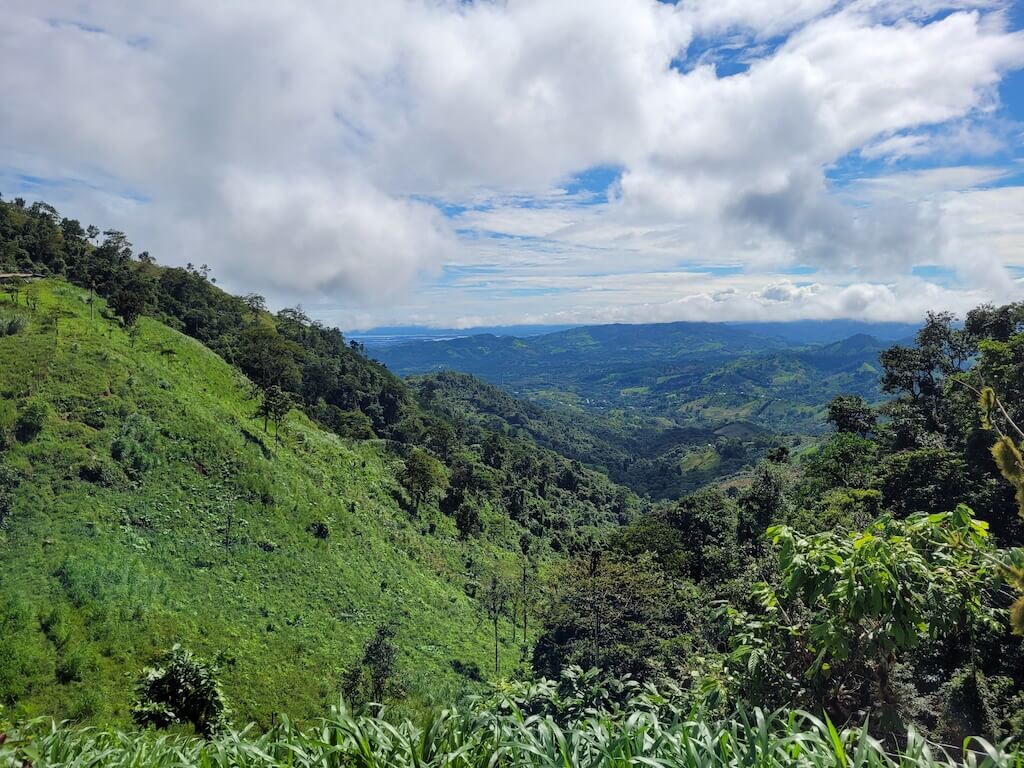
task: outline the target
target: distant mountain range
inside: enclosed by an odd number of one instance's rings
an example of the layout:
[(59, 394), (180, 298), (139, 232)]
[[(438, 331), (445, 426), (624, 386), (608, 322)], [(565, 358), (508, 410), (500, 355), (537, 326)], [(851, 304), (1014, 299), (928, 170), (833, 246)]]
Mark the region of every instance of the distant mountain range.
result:
[[(721, 324), (795, 344), (825, 344), (859, 334), (866, 334), (884, 341), (894, 341), (912, 336), (919, 326), (908, 323), (872, 323), (853, 320), (838, 319), (834, 320), (811, 320), (784, 322), (729, 322)], [(420, 326), (385, 326), (364, 330), (346, 332), (347, 337), (365, 344), (369, 348), (406, 344), (419, 341), (443, 341), (481, 335), (488, 335), (524, 338), (548, 334), (587, 326), (573, 325), (535, 325), (483, 326), (461, 329)], [(629, 328), (656, 327), (660, 325), (677, 325), (675, 323), (624, 325)], [(692, 325), (708, 325), (711, 323), (688, 323)], [(614, 326), (589, 326), (594, 327), (622, 327), (622, 324)]]
[(396, 326), (378, 327), (363, 331), (354, 331), (346, 332), (346, 337), (359, 342), (370, 348), (382, 347), (419, 341), (441, 341), (475, 335), (488, 334), (499, 336), (526, 337), (561, 331), (576, 327), (572, 325), (518, 325), (514, 326), (484, 326), (467, 329), (439, 328), (432, 328), (424, 326)]
[(812, 433), (822, 430), (824, 407), (832, 396), (845, 391), (872, 399), (878, 397), (878, 355), (895, 341), (909, 341), (917, 327), (909, 324), (877, 324), (841, 320), (821, 322), (767, 323), (678, 323), (586, 326), (523, 337), (486, 333), (434, 341), (413, 341), (373, 349), (371, 353), (398, 374), (409, 375), (451, 370), (469, 373), (538, 403), (600, 414), (616, 412), (639, 413), (668, 420), (670, 425), (718, 428), (732, 421), (745, 420), (775, 432)]

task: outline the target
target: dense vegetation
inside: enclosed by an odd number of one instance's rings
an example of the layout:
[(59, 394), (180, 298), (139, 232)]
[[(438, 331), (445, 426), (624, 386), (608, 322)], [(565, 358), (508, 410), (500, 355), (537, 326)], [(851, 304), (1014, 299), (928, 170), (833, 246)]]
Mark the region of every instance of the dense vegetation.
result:
[[(810, 445), (823, 433), (826, 402), (839, 393), (859, 395), (874, 403), (881, 401), (879, 356), (887, 344), (862, 332), (834, 340), (834, 334), (874, 329), (868, 324), (832, 323), (826, 333), (806, 325), (671, 323), (645, 326), (592, 326), (525, 338), (476, 335), (448, 340), (389, 345), (371, 350), (399, 374), (418, 374), (417, 380), (447, 396), (453, 406), (478, 411), (492, 424), (527, 433), (535, 440), (602, 471), (639, 494), (658, 499), (675, 499), (715, 480), (744, 472), (774, 447)], [(907, 325), (882, 325), (875, 330), (881, 333), (912, 333)], [(472, 376), (477, 376), (514, 394), (503, 399)], [(520, 396), (537, 406), (523, 406)]]
[(0, 761), (14, 765), (76, 766), (80, 768), (134, 766), (243, 768), (251, 766), (402, 768), (481, 768), (502, 765), (544, 768), (579, 766), (615, 768), (629, 766), (716, 768), (727, 766), (801, 767), (848, 766), (859, 768), (936, 768), (961, 765), (988, 768), (1019, 766), (1023, 755), (978, 739), (967, 741), (968, 754), (956, 757), (911, 733), (904, 744), (890, 752), (865, 729), (837, 728), (831, 721), (800, 712), (752, 710), (724, 718), (703, 715), (684, 706), (678, 690), (605, 680), (570, 669), (558, 683), (542, 680), (532, 684), (507, 684), (461, 708), (446, 709), (417, 724), (406, 719), (396, 724), (336, 707), (321, 725), (303, 730), (286, 720), (263, 734), (230, 732), (207, 740), (134, 733), (58, 729), (51, 731), (38, 724), (14, 733), (0, 747)]
[(874, 711), (879, 731), (899, 734), (911, 723), (932, 737), (955, 744), (966, 734), (1024, 738), (1024, 644), (1009, 628), (1008, 610), (1020, 627), (1024, 603), (1013, 594), (1021, 581), (1024, 499), (1019, 453), (1024, 353), (1024, 305), (975, 310), (960, 329), (949, 315), (931, 315), (911, 347), (896, 345), (881, 355), (882, 386), (897, 397), (879, 409), (852, 395), (833, 399), (829, 411), (834, 433), (815, 451), (796, 464), (780, 451), (758, 466), (747, 487), (727, 493), (711, 486), (611, 533), (604, 546), (566, 565), (534, 652), (535, 667), (548, 672), (568, 663), (594, 664), (616, 672), (678, 679), (689, 676), (708, 703), (739, 700), (762, 706), (803, 706), (847, 722)]
[[(961, 325), (949, 314), (931, 314), (910, 344), (886, 348), (860, 337), (832, 346), (758, 354), (766, 339), (738, 326), (674, 327), (666, 333), (680, 349), (654, 361), (677, 371), (721, 354), (710, 378), (748, 397), (723, 371), (754, 371), (764, 391), (789, 392), (770, 372), (796, 359), (832, 398), (793, 402), (832, 426), (809, 451), (745, 421), (686, 424), (686, 390), (677, 380), (671, 415), (546, 410), (463, 374), (440, 373), (403, 381), (297, 308), (271, 313), (259, 296), (233, 297), (217, 288), (205, 267), (167, 268), (133, 252), (124, 235), (61, 219), (49, 205), (0, 202), (0, 703), (0, 757), (13, 765), (276, 765), (680, 764), (952, 765), (965, 744), (994, 766), (1021, 760), (997, 745), (1024, 738), (1024, 321), (1024, 304), (979, 307)], [(588, 345), (617, 366), (633, 359), (627, 330), (566, 332), (571, 345), (538, 352), (530, 370), (567, 371)], [(114, 727), (173, 729), (174, 735), (47, 726), (51, 716)], [(667, 502), (645, 502), (603, 474), (666, 497), (692, 482), (707, 485)], [(341, 695), (352, 708), (311, 725)], [(921, 736), (949, 745), (955, 759), (927, 750)], [(850, 347), (873, 362), (849, 369)], [(506, 681), (480, 699), (485, 677)]]
[(788, 442), (749, 422), (732, 422), (718, 426), (678, 425), (644, 415), (620, 413), (614, 415), (599, 414), (583, 409), (547, 408), (513, 396), (468, 374), (447, 371), (408, 379), (413, 388), (456, 423), (473, 423), (507, 435), (520, 436), (607, 474), (614, 481), (642, 494), (660, 498), (673, 498), (750, 467), (766, 450)]

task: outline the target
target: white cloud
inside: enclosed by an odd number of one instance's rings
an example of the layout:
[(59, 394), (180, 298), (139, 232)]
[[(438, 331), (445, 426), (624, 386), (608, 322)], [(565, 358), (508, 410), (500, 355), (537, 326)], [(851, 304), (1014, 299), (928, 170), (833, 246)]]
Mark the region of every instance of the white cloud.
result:
[[(618, 304), (603, 311), (641, 318), (708, 310), (750, 316), (762, 311), (883, 315), (920, 305), (905, 294), (951, 305), (1014, 291), (1005, 269), (1021, 250), (1016, 190), (980, 190), (999, 173), (961, 160), (1007, 149), (1013, 128), (998, 119), (998, 87), (1006, 72), (1024, 65), (1024, 42), (996, 0), (697, 0), (673, 6), (649, 0), (509, 0), (501, 3), (434, 0), (234, 4), (215, 2), (9, 0), (0, 21), (0, 180), (27, 174), (69, 182), (51, 193), (75, 216), (122, 229), (165, 262), (209, 262), (230, 288), (261, 290), (280, 301), (345, 299), (348, 322), (394, 321), (433, 313), (442, 325), (456, 318), (546, 316), (557, 310), (591, 316), (598, 308), (571, 302), (597, 292)], [(432, 285), (430, 278), (444, 265), (492, 265), (505, 280), (577, 278), (556, 296), (509, 296), (481, 303), (459, 286)], [(825, 173), (857, 159), (896, 161), (957, 155), (958, 169), (875, 178), (836, 189)], [(561, 189), (572, 176), (600, 164), (623, 169), (607, 203)], [(970, 252), (964, 291), (904, 282), (916, 263), (958, 264)], [(821, 289), (782, 283), (780, 269), (795, 264), (816, 265)], [(686, 264), (746, 265), (748, 274), (695, 279)], [(745, 72), (724, 78), (709, 63), (732, 55), (751, 65)], [(428, 201), (473, 206), (448, 220)], [(606, 274), (631, 291), (591, 290)]]

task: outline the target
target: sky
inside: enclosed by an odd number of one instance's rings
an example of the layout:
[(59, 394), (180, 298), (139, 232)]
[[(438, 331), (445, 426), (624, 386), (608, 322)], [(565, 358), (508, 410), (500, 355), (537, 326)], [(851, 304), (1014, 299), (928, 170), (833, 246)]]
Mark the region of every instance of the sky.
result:
[(85, 224), (122, 230), (164, 264), (206, 263), (225, 289), (264, 294), (274, 307), (301, 304), (310, 315), (346, 329), (409, 324), (459, 328), (515, 324), (843, 318), (915, 321), (931, 308), (964, 312), (976, 304), (1024, 299), (1024, 4), (992, 0), (516, 0), (244, 0), (4, 0), (0, 23), (0, 194), (46, 200)]

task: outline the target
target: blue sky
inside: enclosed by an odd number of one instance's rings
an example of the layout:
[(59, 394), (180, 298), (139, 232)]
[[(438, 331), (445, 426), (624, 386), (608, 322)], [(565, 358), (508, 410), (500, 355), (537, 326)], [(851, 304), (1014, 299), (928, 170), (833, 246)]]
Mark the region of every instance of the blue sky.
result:
[(131, 3), (13, 0), (0, 21), (0, 193), (50, 201), (70, 216), (125, 232), (164, 263), (207, 262), (226, 288), (265, 293), (275, 306), (302, 303), (322, 319), (349, 328), (403, 324), (442, 326), (701, 319), (765, 320), (840, 317), (914, 321), (929, 307), (963, 311), (982, 301), (1009, 301), (1024, 294), (1024, 7), (999, 0), (702, 0), (670, 4), (646, 0), (514, 0), (470, 3), (387, 0), (373, 4), (287, 4), (254, 0), (243, 11), (227, 2)]

